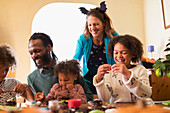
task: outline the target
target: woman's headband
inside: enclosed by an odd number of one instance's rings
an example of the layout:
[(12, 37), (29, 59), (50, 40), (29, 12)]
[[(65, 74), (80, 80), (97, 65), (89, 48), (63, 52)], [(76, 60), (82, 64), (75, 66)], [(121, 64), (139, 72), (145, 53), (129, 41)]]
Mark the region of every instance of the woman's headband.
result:
[[(99, 10), (103, 12), (106, 12), (107, 8), (106, 7), (105, 1), (104, 1), (100, 3), (100, 7)], [(89, 11), (83, 7), (81, 7), (79, 8), (82, 13), (87, 15), (87, 14)], [(98, 9), (97, 7), (96, 9)]]

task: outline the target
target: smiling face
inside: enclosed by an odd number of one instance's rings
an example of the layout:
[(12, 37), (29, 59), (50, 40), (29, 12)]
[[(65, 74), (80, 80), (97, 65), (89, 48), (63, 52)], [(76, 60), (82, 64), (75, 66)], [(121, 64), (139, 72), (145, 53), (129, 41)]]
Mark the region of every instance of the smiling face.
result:
[(65, 86), (67, 84), (74, 84), (74, 81), (77, 80), (77, 76), (69, 73), (67, 75), (64, 73), (58, 73), (58, 77), (59, 83), (61, 86)]
[(92, 35), (94, 38), (101, 38), (102, 37), (103, 39), (103, 33), (104, 35), (103, 29), (104, 31), (104, 26), (102, 22), (96, 17), (92, 16), (88, 16), (87, 18), (87, 22), (89, 31)]
[(115, 44), (114, 49), (113, 56), (114, 54), (114, 59), (117, 65), (118, 64), (125, 64), (128, 69), (131, 65), (130, 64), (132, 58), (132, 54), (131, 54), (130, 50), (120, 43), (116, 43), (118, 44)]
[(8, 75), (9, 70), (9, 66), (5, 65), (7, 66), (5, 66), (0, 63), (0, 82), (2, 82), (4, 78)]
[(28, 47), (30, 55), (31, 55), (31, 57), (35, 63), (38, 68), (40, 68), (44, 67), (44, 66), (49, 64), (50, 62), (50, 57), (51, 59), (50, 55), (50, 51), (48, 47), (49, 46), (45, 47), (44, 46), (41, 40), (40, 39), (36, 39), (34, 40), (30, 40)]

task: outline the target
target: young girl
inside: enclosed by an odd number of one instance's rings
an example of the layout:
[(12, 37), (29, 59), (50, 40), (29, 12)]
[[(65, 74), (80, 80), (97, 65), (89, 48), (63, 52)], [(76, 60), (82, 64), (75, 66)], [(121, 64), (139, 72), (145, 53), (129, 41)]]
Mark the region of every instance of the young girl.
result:
[(59, 83), (54, 84), (48, 95), (47, 95), (44, 100), (44, 92), (42, 93), (38, 93), (35, 95), (35, 99), (38, 101), (42, 101), (43, 104), (48, 102), (50, 100), (58, 100), (73, 99), (73, 98), (77, 99), (81, 99), (81, 103), (86, 103), (87, 101), (86, 96), (83, 89), (81, 85), (73, 83), (77, 80), (77, 78), (80, 74), (81, 71), (79, 63), (78, 64), (77, 60), (70, 60), (68, 61), (63, 61), (56, 65), (54, 69), (54, 72), (57, 77), (58, 75)]
[(97, 90), (98, 97), (102, 100), (104, 101), (108, 101), (110, 99), (111, 104), (112, 103), (117, 102), (135, 102), (137, 98), (150, 97), (151, 95), (151, 90), (147, 73), (145, 68), (141, 65), (132, 65), (131, 62), (136, 63), (141, 59), (143, 54), (143, 50), (142, 43), (136, 38), (132, 36), (128, 35), (123, 35), (125, 36), (117, 36), (113, 38), (110, 42), (108, 46), (108, 53), (111, 58), (114, 57), (116, 64), (112, 65), (107, 64), (101, 65), (98, 69), (97, 75), (93, 78), (93, 83)]
[(32, 91), (30, 89), (28, 85), (26, 84), (21, 84), (20, 82), (13, 78), (6, 78), (7, 74), (8, 76), (9, 69), (14, 69), (16, 65), (16, 58), (14, 54), (14, 52), (10, 46), (6, 44), (2, 44), (4, 45), (0, 45), (0, 105), (3, 105), (8, 99), (13, 98), (15, 99), (17, 93), (18, 94), (19, 94), (24, 98), (31, 102), (34, 100)]

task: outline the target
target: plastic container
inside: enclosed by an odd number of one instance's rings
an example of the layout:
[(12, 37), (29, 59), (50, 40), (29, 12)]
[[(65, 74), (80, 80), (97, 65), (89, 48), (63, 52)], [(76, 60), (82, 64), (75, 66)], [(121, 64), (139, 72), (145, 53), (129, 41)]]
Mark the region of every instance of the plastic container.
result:
[(57, 100), (52, 100), (48, 102), (48, 108), (54, 113), (58, 113), (59, 108), (58, 110), (59, 101)]
[(79, 99), (69, 99), (68, 102), (69, 111), (67, 112), (72, 113), (83, 113), (83, 110), (82, 112), (80, 108), (79, 108), (81, 105), (81, 100)]

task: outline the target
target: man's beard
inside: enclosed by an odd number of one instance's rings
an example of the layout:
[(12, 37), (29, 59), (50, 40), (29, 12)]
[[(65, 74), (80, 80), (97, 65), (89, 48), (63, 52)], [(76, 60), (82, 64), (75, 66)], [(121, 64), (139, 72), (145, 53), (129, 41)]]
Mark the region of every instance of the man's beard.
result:
[[(47, 50), (46, 50), (45, 54), (39, 57), (34, 59), (34, 64), (35, 62), (36, 67), (40, 69), (40, 68), (44, 67), (44, 66), (49, 64), (50, 62), (50, 55)], [(36, 62), (36, 59), (41, 59), (42, 63), (38, 65)]]

